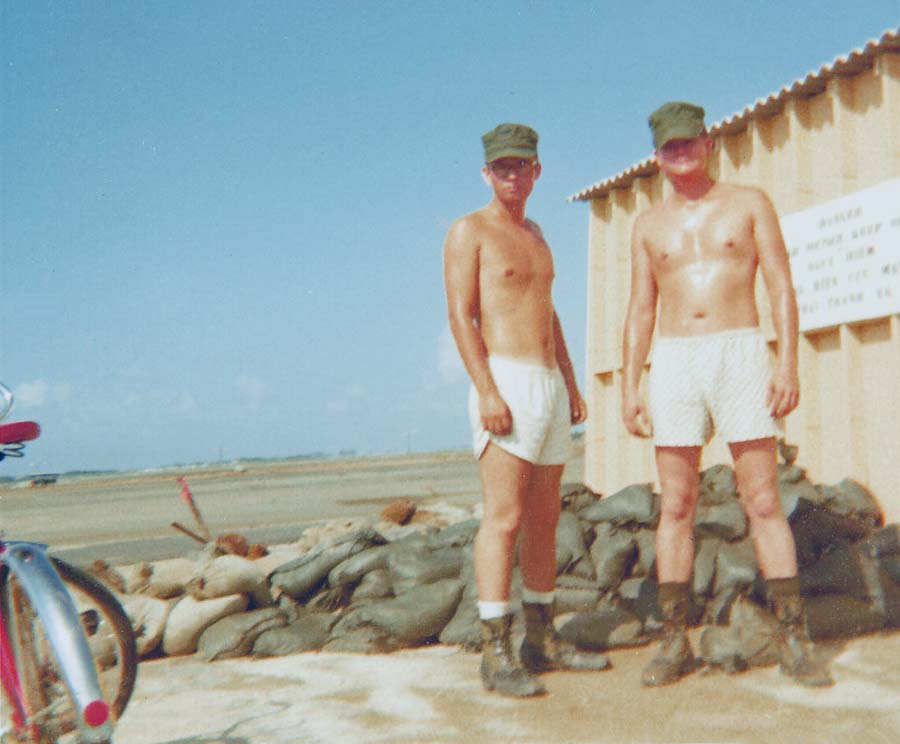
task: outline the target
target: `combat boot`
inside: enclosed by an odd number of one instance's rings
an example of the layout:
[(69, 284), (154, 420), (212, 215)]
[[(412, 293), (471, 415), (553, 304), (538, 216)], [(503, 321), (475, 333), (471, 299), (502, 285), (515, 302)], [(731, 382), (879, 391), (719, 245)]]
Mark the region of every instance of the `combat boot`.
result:
[(518, 662), (513, 654), (510, 639), (512, 616), (508, 614), (499, 618), (481, 621), (483, 652), (481, 667), (481, 674), (484, 688), (489, 691), (495, 690), (502, 695), (510, 697), (526, 697), (544, 694), (546, 691), (542, 684), (528, 673)]
[(560, 638), (553, 623), (555, 604), (547, 604), (523, 602), (526, 635), (520, 649), (520, 658), (525, 668), (533, 674), (554, 670), (575, 670), (596, 671), (608, 669), (611, 665), (607, 656), (601, 653), (581, 651), (573, 644)]
[(770, 607), (780, 623), (777, 640), (781, 672), (804, 686), (817, 687), (831, 686), (833, 682), (826, 665), (817, 655), (806, 628), (802, 599), (800, 595), (800, 582), (798, 576), (784, 579), (767, 580)]
[(686, 630), (688, 625), (688, 616), (690, 605), (689, 584), (679, 582), (667, 582), (659, 585), (658, 602), (662, 612), (664, 628), (664, 634), (659, 650), (654, 658), (644, 669), (642, 675), (642, 683), (646, 686), (662, 686), (676, 682), (695, 668), (696, 662)]

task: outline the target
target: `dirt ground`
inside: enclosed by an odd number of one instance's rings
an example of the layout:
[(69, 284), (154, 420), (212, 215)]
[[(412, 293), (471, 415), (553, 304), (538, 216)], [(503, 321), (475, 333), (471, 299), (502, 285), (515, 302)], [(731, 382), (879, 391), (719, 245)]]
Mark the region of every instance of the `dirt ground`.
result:
[[(697, 673), (669, 688), (649, 690), (639, 686), (640, 671), (653, 655), (652, 647), (612, 652), (613, 669), (609, 672), (546, 675), (548, 696), (523, 702), (483, 693), (478, 672), (479, 656), (440, 646), (377, 656), (315, 653), (258, 661), (247, 659), (206, 663), (193, 656), (141, 662), (136, 692), (117, 729), (116, 744), (288, 744), (301, 743), (597, 744), (744, 743), (875, 744), (900, 742), (900, 633), (859, 638), (827, 647), (837, 685), (827, 690), (805, 690), (769, 668), (735, 675)], [(214, 534), (240, 530), (252, 540), (272, 544), (296, 538), (306, 525), (317, 520), (374, 515), (393, 498), (411, 498), (423, 508), (434, 502), (471, 507), (480, 500), (477, 470), (468, 453), (443, 453), (371, 460), (258, 464), (239, 470), (188, 471), (187, 479)], [(198, 546), (168, 526), (174, 520), (193, 526), (186, 506), (178, 500), (177, 471), (72, 481), (41, 489), (1, 488), (2, 522), (7, 538), (48, 541), (60, 556), (82, 565), (100, 557), (114, 564), (182, 555)], [(580, 482), (582, 463), (579, 457), (566, 470), (566, 481)]]
[(595, 673), (554, 673), (544, 676), (549, 695), (519, 702), (483, 692), (478, 674), (478, 656), (442, 646), (378, 656), (315, 653), (265, 660), (237, 660), (205, 663), (192, 656), (141, 663), (137, 691), (118, 727), (116, 741), (125, 744), (346, 744), (366, 743), (429, 744), (627, 744), (707, 742), (821, 744), (893, 744), (900, 740), (900, 634), (861, 638), (827, 648), (836, 682), (833, 688), (814, 690), (798, 687), (772, 667), (733, 675), (699, 672), (668, 688), (644, 689), (639, 685), (640, 669), (654, 654), (651, 647), (612, 652), (613, 670)]

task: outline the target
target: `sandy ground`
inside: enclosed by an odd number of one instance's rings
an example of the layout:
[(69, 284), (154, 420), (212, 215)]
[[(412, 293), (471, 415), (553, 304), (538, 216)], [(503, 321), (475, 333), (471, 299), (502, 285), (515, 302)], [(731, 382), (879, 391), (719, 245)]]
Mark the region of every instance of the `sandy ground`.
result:
[(612, 653), (613, 670), (597, 673), (555, 673), (544, 676), (549, 696), (519, 702), (483, 692), (478, 675), (478, 656), (441, 646), (383, 656), (307, 654), (260, 661), (236, 660), (208, 664), (191, 657), (142, 663), (136, 694), (118, 727), (116, 742), (131, 744), (236, 744), (341, 743), (566, 744), (706, 742), (821, 744), (888, 744), (900, 741), (900, 635), (860, 638), (830, 650), (836, 686), (821, 691), (797, 687), (773, 668), (733, 675), (697, 673), (671, 687), (649, 690), (639, 686), (640, 669), (654, 654), (650, 647)]
[[(551, 674), (544, 677), (549, 696), (518, 702), (483, 692), (478, 674), (479, 656), (440, 646), (387, 655), (309, 654), (259, 661), (244, 659), (208, 664), (192, 656), (141, 662), (135, 695), (118, 726), (116, 744), (262, 744), (388, 742), (426, 744), (431, 742), (545, 744), (712, 742), (883, 743), (900, 741), (900, 633), (855, 639), (828, 647), (837, 684), (828, 690), (806, 690), (781, 677), (775, 668), (733, 675), (698, 673), (667, 689), (641, 689), (640, 671), (654, 653), (651, 647), (612, 652), (613, 671), (589, 674)], [(467, 452), (319, 463), (251, 464), (244, 472), (187, 472), (188, 481), (213, 532), (240, 531), (256, 541), (274, 544), (296, 538), (306, 525), (317, 520), (375, 515), (393, 498), (412, 498), (423, 508), (436, 502), (472, 507), (480, 498), (477, 471)], [(49, 541), (58, 554), (82, 565), (98, 557), (117, 564), (181, 555), (197, 546), (168, 526), (174, 519), (193, 526), (186, 506), (179, 501), (175, 472), (64, 482), (45, 489), (1, 489), (2, 521), (8, 537)], [(580, 481), (582, 462), (577, 458), (566, 471), (566, 481)]]

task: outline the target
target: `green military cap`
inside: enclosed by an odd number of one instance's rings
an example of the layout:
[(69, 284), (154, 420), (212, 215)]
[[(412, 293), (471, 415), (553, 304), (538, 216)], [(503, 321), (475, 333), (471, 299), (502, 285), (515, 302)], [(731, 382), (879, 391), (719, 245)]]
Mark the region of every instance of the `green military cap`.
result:
[(537, 149), (538, 135), (536, 131), (525, 125), (513, 123), (502, 123), (482, 136), (482, 141), (485, 153), (485, 162), (489, 163), (502, 157), (537, 158)]
[(705, 112), (702, 107), (686, 102), (672, 101), (664, 104), (651, 114), (649, 118), (649, 125), (652, 131), (655, 149), (659, 149), (668, 141), (674, 139), (690, 139), (698, 136), (705, 131), (704, 117)]

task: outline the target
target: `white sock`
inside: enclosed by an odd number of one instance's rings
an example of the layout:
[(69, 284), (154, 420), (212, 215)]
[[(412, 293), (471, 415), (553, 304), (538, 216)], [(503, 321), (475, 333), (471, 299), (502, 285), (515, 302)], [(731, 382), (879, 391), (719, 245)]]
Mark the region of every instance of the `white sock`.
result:
[(555, 591), (543, 592), (534, 591), (526, 587), (523, 587), (522, 597), (524, 601), (533, 604), (541, 604), (548, 605), (553, 603), (555, 596)]
[(499, 618), (509, 614), (509, 605), (508, 601), (478, 601), (478, 606), (479, 618), (482, 620), (489, 620)]

